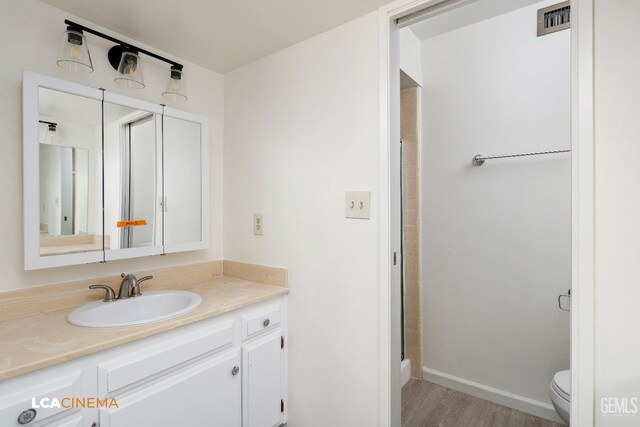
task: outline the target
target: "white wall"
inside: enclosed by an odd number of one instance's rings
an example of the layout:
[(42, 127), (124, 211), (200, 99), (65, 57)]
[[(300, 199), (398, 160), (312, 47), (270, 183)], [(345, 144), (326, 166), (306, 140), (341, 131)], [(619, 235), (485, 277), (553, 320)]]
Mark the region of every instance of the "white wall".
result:
[(596, 0), (595, 5), (595, 241), (595, 279), (596, 283), (595, 326), (596, 333), (595, 374), (596, 393), (595, 408), (597, 426), (609, 427), (636, 426), (640, 424), (640, 414), (625, 416), (601, 415), (601, 397), (638, 398), (636, 407), (640, 410), (640, 341), (637, 334), (640, 321), (640, 187), (640, 145), (637, 140), (640, 133), (640, 109), (638, 105), (640, 94), (640, 30), (640, 2), (627, 0)]
[[(225, 74), (225, 258), (263, 264), (281, 265), (289, 268), (289, 401), (291, 427), (378, 425), (379, 408), (378, 367), (378, 213), (377, 208), (379, 133), (378, 102), (378, 14), (373, 13)], [(346, 190), (372, 190), (372, 220), (348, 220), (343, 217)], [(264, 237), (251, 234), (253, 213), (264, 214)]]
[[(106, 51), (110, 46), (94, 36), (88, 35), (95, 72), (86, 76), (67, 72), (55, 64), (65, 28), (64, 19), (82, 20), (35, 0), (10, 1), (9, 12), (0, 14), (0, 38), (6, 41), (0, 44), (2, 58), (12, 58), (3, 63), (0, 82), (0, 127), (3, 132), (3, 154), (0, 158), (0, 193), (3, 202), (0, 206), (0, 236), (0, 269), (3, 273), (0, 282), (0, 290), (13, 289), (88, 278), (128, 271), (191, 263), (222, 258), (222, 155), (223, 77), (219, 74), (176, 58), (185, 65), (185, 73), (190, 95), (189, 102), (172, 105), (177, 108), (208, 116), (210, 128), (210, 186), (211, 190), (210, 249), (203, 251), (131, 260), (27, 272), (23, 270), (22, 199), (22, 120), (21, 85), (23, 69), (95, 87), (100, 87), (156, 103), (168, 103), (161, 95), (168, 77), (168, 65), (143, 56), (146, 88), (139, 91), (120, 89), (113, 81), (113, 70), (107, 62)], [(88, 23), (88, 25), (118, 37), (110, 31)], [(165, 54), (151, 47), (145, 46), (150, 50)]]
[(542, 3), (436, 36), (423, 42), (422, 148), (423, 300), (423, 364), (427, 368), (548, 403), (548, 386), (555, 372), (569, 368), (569, 313), (558, 310), (557, 296), (568, 292), (571, 277), (570, 156), (566, 154), (488, 161), (481, 168), (470, 165), (475, 154), (495, 155), (570, 148), (570, 32), (564, 31), (538, 38), (535, 32), (536, 11)]
[(409, 27), (399, 30), (400, 56), (400, 69), (404, 72), (419, 85), (422, 85), (422, 71), (421, 48), (421, 42)]

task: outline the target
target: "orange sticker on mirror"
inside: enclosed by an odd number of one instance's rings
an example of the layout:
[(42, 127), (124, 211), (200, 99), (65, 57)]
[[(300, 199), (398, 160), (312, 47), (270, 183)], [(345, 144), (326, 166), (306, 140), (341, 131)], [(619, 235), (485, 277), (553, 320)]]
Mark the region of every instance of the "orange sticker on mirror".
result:
[(120, 228), (128, 227), (143, 226), (147, 225), (147, 224), (146, 220), (130, 220), (126, 221), (118, 221), (117, 223), (117, 227)]

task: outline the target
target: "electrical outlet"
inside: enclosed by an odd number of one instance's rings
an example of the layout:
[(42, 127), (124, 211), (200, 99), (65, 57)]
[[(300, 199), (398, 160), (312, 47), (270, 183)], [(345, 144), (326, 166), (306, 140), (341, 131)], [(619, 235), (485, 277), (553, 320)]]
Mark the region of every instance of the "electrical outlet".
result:
[(253, 225), (253, 234), (255, 235), (262, 236), (263, 234), (263, 215), (261, 214), (254, 214)]
[(358, 192), (346, 192), (345, 205), (345, 218), (370, 219), (370, 204), (371, 192), (367, 191), (362, 191)]

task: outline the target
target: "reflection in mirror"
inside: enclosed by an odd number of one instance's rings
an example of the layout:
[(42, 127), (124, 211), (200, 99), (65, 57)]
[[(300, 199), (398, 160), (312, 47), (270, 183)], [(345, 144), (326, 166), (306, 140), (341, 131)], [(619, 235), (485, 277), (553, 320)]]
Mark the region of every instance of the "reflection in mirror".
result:
[(159, 176), (161, 169), (161, 157), (156, 128), (161, 118), (156, 114), (104, 102), (104, 126), (105, 234), (111, 242), (110, 249), (121, 249), (162, 246), (162, 213), (159, 206), (161, 191)]
[(103, 250), (101, 214), (101, 101), (44, 88), (38, 89), (39, 140), (39, 165), (40, 254), (43, 256)]
[(166, 245), (184, 244), (202, 241), (202, 199), (201, 124), (166, 116), (163, 118), (164, 160), (164, 192), (165, 196), (163, 201), (164, 217), (164, 241)]

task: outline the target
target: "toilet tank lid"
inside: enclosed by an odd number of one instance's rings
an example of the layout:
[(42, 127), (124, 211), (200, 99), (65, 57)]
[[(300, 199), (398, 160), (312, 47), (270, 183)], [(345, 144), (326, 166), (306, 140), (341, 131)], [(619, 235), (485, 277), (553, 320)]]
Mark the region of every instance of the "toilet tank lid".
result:
[(570, 396), (571, 386), (570, 388), (571, 383), (570, 370), (566, 370), (558, 372), (554, 375), (554, 382), (558, 388)]

